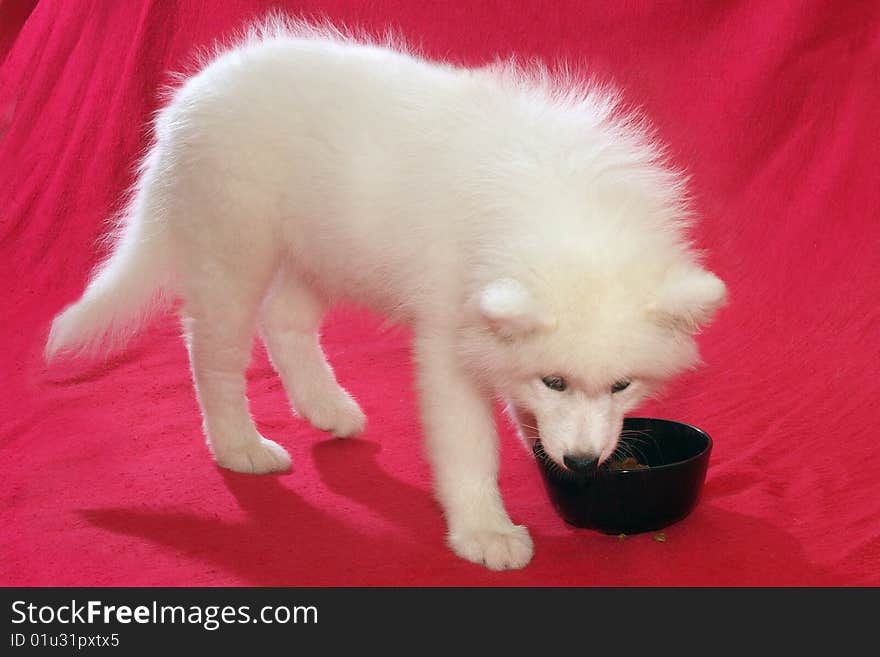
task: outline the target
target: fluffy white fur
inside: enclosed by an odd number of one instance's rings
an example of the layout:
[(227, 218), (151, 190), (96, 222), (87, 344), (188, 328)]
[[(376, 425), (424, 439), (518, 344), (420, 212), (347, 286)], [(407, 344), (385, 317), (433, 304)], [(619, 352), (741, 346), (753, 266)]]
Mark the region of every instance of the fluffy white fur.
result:
[[(566, 456), (606, 460), (617, 444), (623, 416), (661, 382), (698, 362), (693, 334), (724, 300), (722, 281), (701, 268), (686, 236), (688, 214), (681, 177), (666, 167), (643, 123), (621, 112), (614, 94), (571, 75), (507, 63), (471, 70), (428, 61), (401, 48), (298, 23), (276, 21), (212, 56), (198, 73), (184, 80), (155, 120), (155, 141), (142, 167), (109, 260), (98, 269), (81, 299), (54, 319), (46, 353), (120, 343), (154, 311), (180, 297), (192, 368), (209, 447), (220, 466), (246, 473), (284, 471), (290, 463), (286, 450), (258, 433), (248, 411), (244, 375), (255, 330), (259, 330), (295, 409), (317, 427), (344, 438), (364, 430), (365, 418), (356, 402), (339, 386), (319, 344), (317, 329), (327, 306), (342, 299), (357, 302), (413, 326), (423, 425), (438, 498), (446, 513), (449, 544), (458, 555), (494, 569), (523, 567), (534, 554), (529, 533), (510, 521), (496, 485), (498, 461), (492, 402), (497, 396), (507, 401), (528, 440), (540, 433), (546, 452), (562, 465)], [(541, 381), (548, 374), (565, 378), (566, 390), (554, 391)], [(612, 394), (613, 383), (632, 381), (627, 389)]]

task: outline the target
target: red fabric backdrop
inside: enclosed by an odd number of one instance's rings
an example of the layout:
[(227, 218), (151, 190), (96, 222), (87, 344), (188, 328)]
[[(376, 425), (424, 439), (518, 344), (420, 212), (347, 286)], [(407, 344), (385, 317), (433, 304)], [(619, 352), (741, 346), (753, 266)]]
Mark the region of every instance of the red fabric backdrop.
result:
[(701, 338), (706, 367), (680, 380), (643, 412), (696, 423), (714, 435), (715, 447), (702, 502), (689, 518), (667, 529), (664, 544), (645, 534), (623, 540), (567, 527), (552, 511), (531, 458), (503, 425), (502, 487), (512, 518), (532, 528), (537, 556), (523, 572), (492, 573), (454, 557), (443, 545), (444, 524), (432, 498), (416, 420), (407, 333), (383, 330), (378, 318), (346, 309), (327, 318), (325, 345), (343, 383), (359, 398), (371, 421), (364, 438), (336, 443), (292, 416), (260, 346), (250, 373), (252, 406), (262, 431), (288, 447), (296, 461), (292, 474), (252, 478), (216, 470), (204, 445), (183, 346), (173, 317), (164, 318), (113, 361), (88, 367), (46, 369), (39, 356), (50, 318), (78, 295), (101, 252), (97, 242), (131, 177), (167, 71), (185, 69), (195, 50), (280, 4), (256, 1), (6, 2), (0, 7), (0, 282), (2, 293), (2, 393), (0, 397), (0, 585), (880, 585), (880, 463), (876, 433), (880, 347), (877, 142), (880, 125), (880, 3), (778, 1), (739, 3), (559, 1), (419, 3), (402, 0), (286, 2), (281, 8), (376, 29), (392, 26), (433, 55), (475, 65), (509, 53), (582, 62), (624, 86), (628, 99), (645, 108), (692, 177), (695, 199), (704, 218), (696, 237), (731, 290), (731, 303)]

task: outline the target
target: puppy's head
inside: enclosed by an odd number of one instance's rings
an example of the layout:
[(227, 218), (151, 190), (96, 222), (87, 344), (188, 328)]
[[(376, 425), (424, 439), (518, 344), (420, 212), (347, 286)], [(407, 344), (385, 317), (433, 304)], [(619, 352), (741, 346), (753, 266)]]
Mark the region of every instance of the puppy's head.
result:
[(691, 261), (658, 267), (624, 268), (612, 277), (548, 268), (536, 275), (491, 280), (474, 293), (460, 343), (463, 358), (507, 404), (519, 425), (523, 439), (532, 444), (539, 436), (546, 454), (561, 467), (589, 473), (610, 456), (616, 448), (625, 415), (667, 379), (695, 365), (699, 359), (693, 335), (711, 319), (726, 297), (725, 285), (714, 275)]

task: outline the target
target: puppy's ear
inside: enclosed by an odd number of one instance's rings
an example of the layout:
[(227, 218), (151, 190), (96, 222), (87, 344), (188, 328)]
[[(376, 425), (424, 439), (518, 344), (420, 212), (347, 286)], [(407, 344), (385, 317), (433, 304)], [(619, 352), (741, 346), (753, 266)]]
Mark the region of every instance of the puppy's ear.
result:
[(690, 265), (671, 269), (657, 294), (656, 299), (648, 307), (649, 314), (660, 323), (690, 333), (697, 333), (700, 328), (711, 320), (715, 313), (725, 302), (727, 293), (725, 284), (715, 275), (696, 266)]
[(496, 280), (486, 286), (478, 293), (477, 304), (480, 315), (495, 333), (506, 338), (518, 337), (543, 328), (551, 328), (555, 323), (545, 314), (525, 287), (514, 279), (505, 278)]

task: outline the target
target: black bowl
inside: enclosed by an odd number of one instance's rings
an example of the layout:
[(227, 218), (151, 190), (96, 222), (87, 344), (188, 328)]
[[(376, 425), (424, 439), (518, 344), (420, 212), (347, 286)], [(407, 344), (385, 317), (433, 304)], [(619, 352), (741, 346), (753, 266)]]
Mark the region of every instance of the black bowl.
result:
[[(625, 418), (620, 446), (614, 456), (601, 466), (594, 475), (577, 474), (551, 461), (544, 451), (539, 440), (535, 443), (534, 450), (551, 501), (565, 521), (577, 527), (593, 529), (610, 534), (633, 534), (661, 529), (687, 516), (695, 507), (705, 480), (712, 444), (710, 436), (696, 427), (669, 420), (650, 418)], [(616, 470), (613, 463), (622, 459), (630, 451), (647, 468)]]

